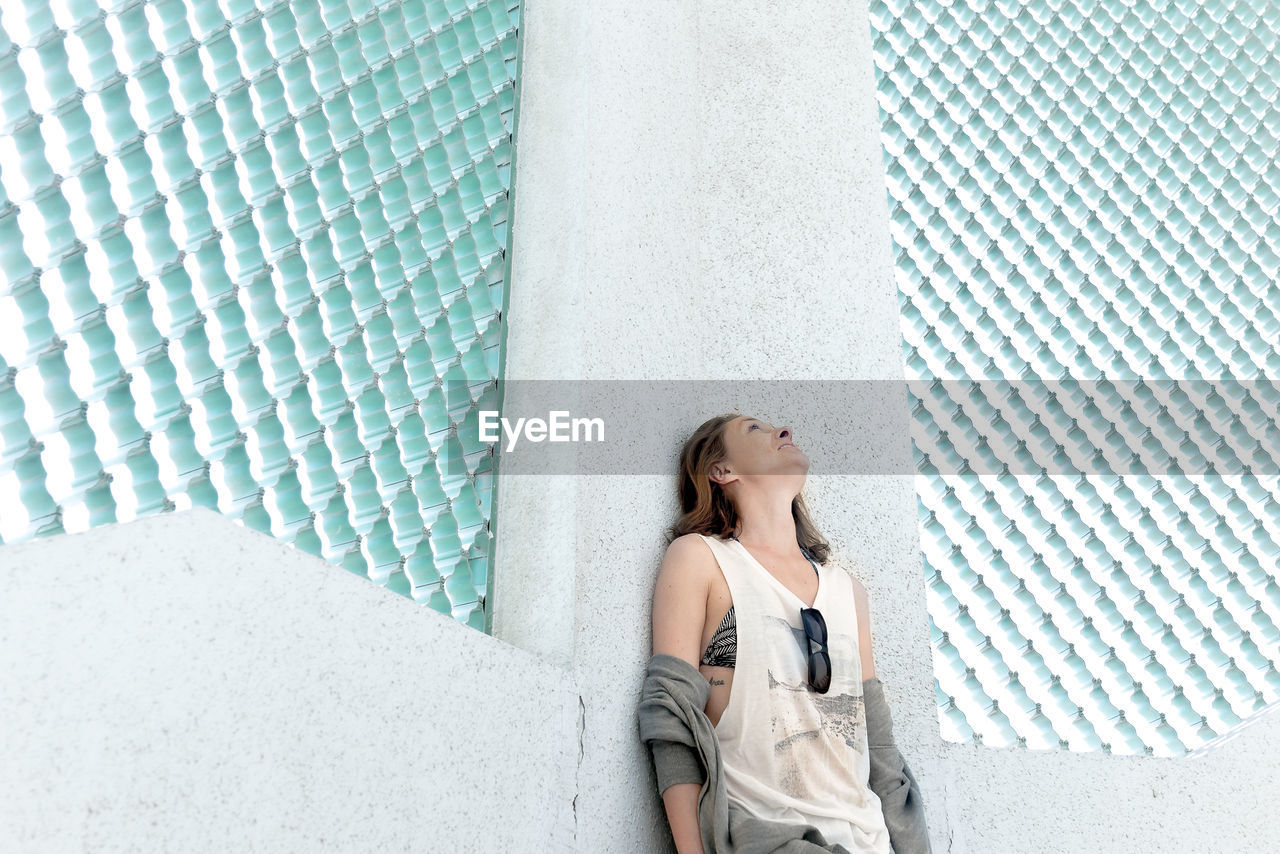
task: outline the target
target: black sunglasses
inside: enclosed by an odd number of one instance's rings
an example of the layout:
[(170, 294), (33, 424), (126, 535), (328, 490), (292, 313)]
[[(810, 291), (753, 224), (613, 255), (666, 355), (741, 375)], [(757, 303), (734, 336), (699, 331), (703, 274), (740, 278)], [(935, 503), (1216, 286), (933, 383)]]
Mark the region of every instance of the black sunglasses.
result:
[[(814, 608), (801, 608), (801, 618), (806, 638), (808, 665), (808, 683), (815, 692), (825, 694), (830, 686), (832, 670), (827, 645), (828, 636), (825, 621), (820, 612)], [(816, 643), (817, 649), (813, 649)]]

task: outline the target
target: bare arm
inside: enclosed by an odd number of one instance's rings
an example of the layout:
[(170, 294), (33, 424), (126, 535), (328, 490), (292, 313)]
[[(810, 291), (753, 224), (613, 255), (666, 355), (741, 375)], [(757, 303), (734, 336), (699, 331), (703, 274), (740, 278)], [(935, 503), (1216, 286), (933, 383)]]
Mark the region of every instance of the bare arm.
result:
[(858, 641), (862, 666), (863, 686), (870, 762), (869, 785), (879, 798), (893, 849), (897, 854), (931, 854), (931, 847), (920, 787), (894, 741), (891, 716), (880, 681), (875, 675), (871, 643), (871, 633), (868, 598), (864, 586), (854, 578), (853, 582), (859, 635)]
[[(696, 669), (700, 661), (699, 648), (715, 559), (706, 544), (695, 534), (688, 534), (674, 540), (668, 547), (655, 584), (652, 614), (653, 654), (664, 654), (683, 659)], [(701, 784), (692, 782), (670, 784), (661, 794), (678, 854), (704, 854), (697, 810)]]
[(704, 854), (697, 812), (697, 805), (701, 787), (699, 783), (687, 782), (670, 785), (662, 794), (662, 798), (678, 854)]
[(858, 646), (860, 654), (862, 675), (864, 681), (875, 677), (874, 661), (872, 651), (872, 647), (868, 598), (865, 588), (860, 581), (851, 577), (853, 586), (856, 609), (856, 619), (858, 626)]

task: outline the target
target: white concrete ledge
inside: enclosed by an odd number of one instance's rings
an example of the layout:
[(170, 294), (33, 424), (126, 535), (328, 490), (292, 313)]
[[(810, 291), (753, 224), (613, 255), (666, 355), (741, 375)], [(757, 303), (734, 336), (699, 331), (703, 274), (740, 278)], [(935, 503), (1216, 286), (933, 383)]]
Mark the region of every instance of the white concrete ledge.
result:
[(369, 581), (200, 509), (0, 549), (0, 851), (469, 851), (568, 850), (572, 847), (578, 701), (569, 672), (467, 627)]
[(1250, 727), (1209, 753), (1189, 758), (1142, 757), (988, 748), (970, 744), (906, 745), (903, 750), (931, 758), (914, 761), (912, 768), (927, 779), (933, 795), (926, 795), (935, 854), (1003, 852), (1134, 854), (1201, 854), (1205, 852), (1271, 852), (1280, 850), (1280, 830), (1275, 823), (1273, 806), (1280, 792), (1280, 721), (1273, 718)]

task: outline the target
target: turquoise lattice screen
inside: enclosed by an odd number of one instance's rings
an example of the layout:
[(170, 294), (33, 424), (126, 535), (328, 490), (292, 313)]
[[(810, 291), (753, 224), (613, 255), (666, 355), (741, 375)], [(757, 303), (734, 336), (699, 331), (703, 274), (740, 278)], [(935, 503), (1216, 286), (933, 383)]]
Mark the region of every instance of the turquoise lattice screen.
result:
[(0, 541), (9, 542), (190, 506), (209, 507), (484, 629), (494, 482), (489, 447), (466, 441), (480, 404), (494, 409), (501, 337), (517, 57), (518, 0), (435, 0), (326, 2), (3, 0), (0, 15)]
[[(1280, 195), (1279, 5), (1261, 2), (1029, 2), (872, 0), (870, 14), (906, 362), (909, 378), (1051, 380), (1227, 378), (1274, 381), (1280, 374)], [(1005, 746), (1176, 755), (1211, 744), (1280, 699), (1280, 589), (1277, 585), (1280, 491), (1274, 459), (1264, 473), (1209, 476), (1153, 472), (1126, 476), (1037, 474), (1011, 461), (1010, 475), (938, 474), (917, 448), (917, 488), (940, 721), (945, 739)], [(997, 412), (980, 394), (952, 395), (942, 383), (912, 397), (918, 444), (971, 453), (974, 435), (1015, 431), (1050, 455), (1071, 453), (1074, 430), (1108, 431), (1103, 414), (1123, 413), (1128, 438), (1164, 430), (1210, 461), (1225, 448), (1256, 460), (1280, 414), (1275, 382), (1258, 382), (1246, 393), (1176, 393), (1160, 407), (1126, 403), (1113, 389), (1094, 402), (1041, 396), (1021, 412)]]

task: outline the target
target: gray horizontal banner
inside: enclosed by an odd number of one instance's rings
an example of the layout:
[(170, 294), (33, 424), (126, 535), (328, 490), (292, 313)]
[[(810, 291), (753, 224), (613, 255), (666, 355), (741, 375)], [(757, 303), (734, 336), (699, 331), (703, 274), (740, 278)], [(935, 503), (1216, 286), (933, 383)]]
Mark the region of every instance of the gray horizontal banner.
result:
[(721, 413), (755, 417), (774, 427), (789, 425), (813, 475), (1035, 474), (1274, 475), (1280, 473), (1280, 389), (1273, 380), (1100, 380), (1092, 381), (930, 380), (734, 381), (712, 380), (509, 380), (476, 386), (447, 381), (443, 390), (458, 437), (440, 445), (441, 469), (455, 475), (491, 467), (483, 458), (497, 456), (499, 474), (608, 474), (675, 475), (680, 446), (702, 422)]

